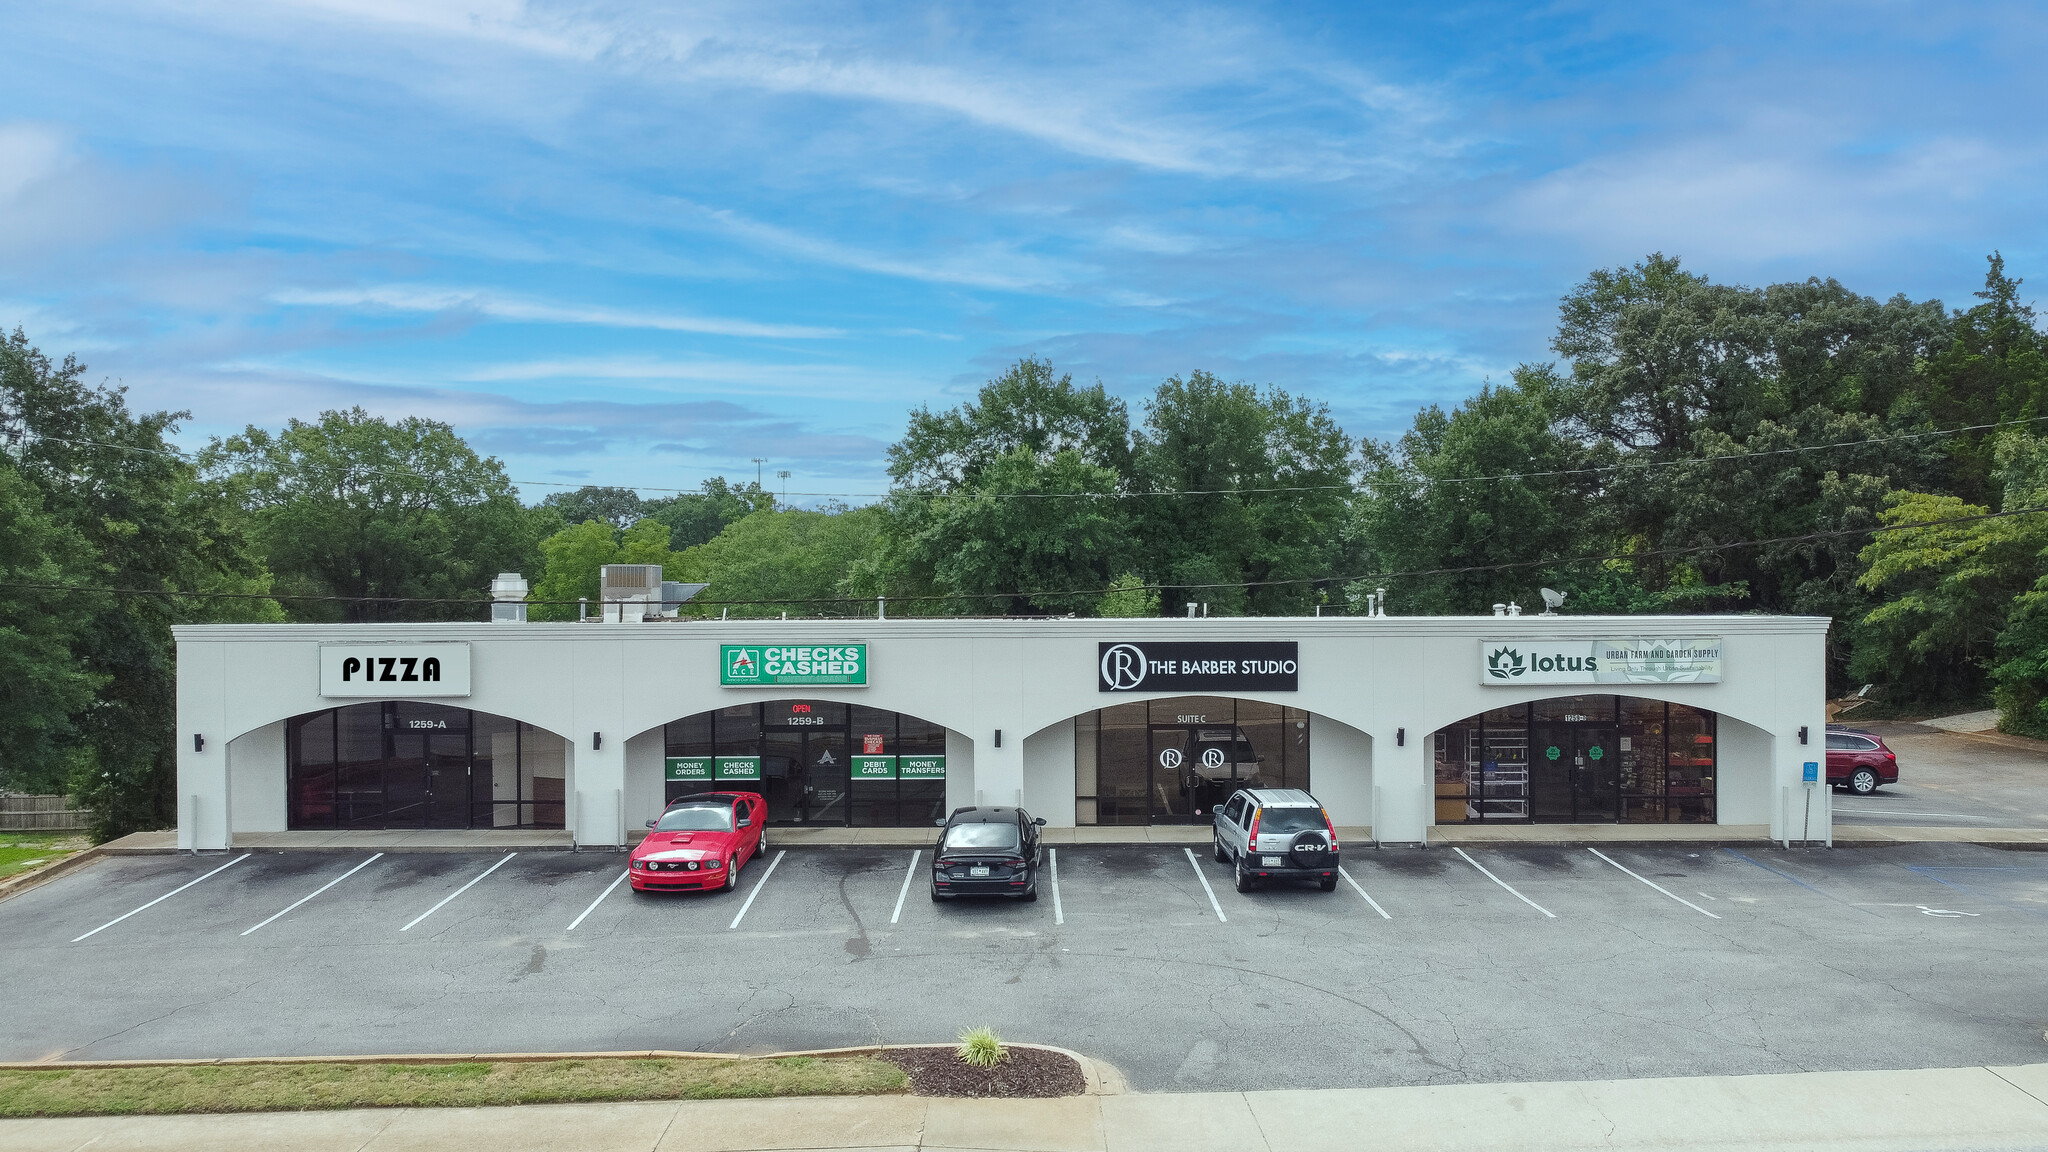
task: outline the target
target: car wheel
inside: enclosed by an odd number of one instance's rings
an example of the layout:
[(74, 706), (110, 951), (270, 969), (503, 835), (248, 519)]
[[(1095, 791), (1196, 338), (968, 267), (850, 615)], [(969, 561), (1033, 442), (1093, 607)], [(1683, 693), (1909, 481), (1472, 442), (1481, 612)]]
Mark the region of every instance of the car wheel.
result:
[(1241, 856), (1237, 861), (1235, 867), (1235, 886), (1238, 892), (1251, 892), (1256, 888), (1257, 882), (1246, 869), (1244, 860)]
[(1850, 789), (1855, 795), (1864, 796), (1873, 793), (1878, 786), (1878, 780), (1875, 771), (1867, 767), (1859, 767), (1852, 773), (1849, 784)]
[(946, 897), (942, 895), (938, 889), (935, 887), (930, 890), (930, 898), (933, 903), (939, 903), (944, 901)]
[(1333, 877), (1319, 879), (1319, 889), (1325, 892), (1330, 892), (1335, 890), (1337, 886), (1337, 880)]
[(765, 856), (769, 850), (769, 841), (765, 827), (757, 839), (754, 855), (757, 857)]
[(1221, 863), (1230, 863), (1230, 857), (1227, 850), (1221, 840), (1219, 835), (1213, 841), (1213, 855), (1216, 862)]
[(737, 888), (739, 880), (740, 863), (736, 852), (728, 859), (723, 890), (729, 892)]
[(1038, 891), (1034, 885), (1025, 892), (1021, 897), (1022, 901), (1027, 902), (1036, 902), (1038, 898)]

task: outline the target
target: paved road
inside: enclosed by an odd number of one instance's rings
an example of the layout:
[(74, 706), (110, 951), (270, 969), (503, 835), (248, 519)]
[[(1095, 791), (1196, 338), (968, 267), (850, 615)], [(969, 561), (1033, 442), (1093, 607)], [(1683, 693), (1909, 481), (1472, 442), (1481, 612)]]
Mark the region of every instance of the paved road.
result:
[(1901, 758), (1900, 783), (1886, 786), (1866, 798), (1839, 791), (1834, 797), (1837, 823), (1893, 826), (2048, 827), (2048, 753), (2018, 749), (1913, 723), (1871, 723), (1858, 726), (1881, 734)]
[(2019, 1063), (2043, 1059), (2048, 982), (2033, 978), (2048, 940), (2048, 855), (1963, 845), (1892, 845), (1786, 852), (1754, 847), (1586, 848), (1553, 846), (1348, 852), (1346, 867), (1359, 886), (1238, 893), (1209, 858), (1158, 845), (1057, 849), (1059, 884), (1035, 904), (932, 904), (914, 882), (898, 913), (909, 850), (803, 849), (748, 867), (739, 893), (638, 895), (621, 885), (618, 855), (558, 853), (384, 855), (309, 853), (113, 858), (0, 904), (1, 1059), (659, 1048), (752, 1051), (950, 1039), (960, 1027), (987, 1022), (1011, 1038), (1063, 1045), (1111, 1060), (1142, 1090), (1227, 1090)]

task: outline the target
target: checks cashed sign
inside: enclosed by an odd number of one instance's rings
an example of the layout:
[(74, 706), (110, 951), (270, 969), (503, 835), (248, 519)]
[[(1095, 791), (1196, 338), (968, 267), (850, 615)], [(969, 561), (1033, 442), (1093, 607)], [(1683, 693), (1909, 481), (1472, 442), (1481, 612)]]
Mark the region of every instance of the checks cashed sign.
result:
[(1674, 683), (1720, 683), (1723, 671), (1722, 642), (1719, 638), (1680, 637), (1558, 641), (1484, 640), (1479, 644), (1479, 680), (1482, 685)]
[(720, 649), (720, 682), (722, 686), (792, 686), (811, 685), (866, 686), (868, 665), (865, 643), (828, 645), (783, 645), (721, 644)]

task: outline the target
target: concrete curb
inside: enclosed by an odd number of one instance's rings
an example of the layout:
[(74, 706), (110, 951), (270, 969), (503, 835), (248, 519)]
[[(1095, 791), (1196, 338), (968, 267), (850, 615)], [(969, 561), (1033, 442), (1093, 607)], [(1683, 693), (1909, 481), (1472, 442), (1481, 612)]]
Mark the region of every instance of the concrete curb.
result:
[[(762, 1061), (800, 1057), (827, 1058), (879, 1054), (891, 1050), (952, 1049), (952, 1044), (893, 1044), (753, 1054), (652, 1050), (621, 1051), (440, 1054), (383, 1054), (343, 1056), (245, 1057), (74, 1061), (28, 1061), (0, 1062), (0, 1071), (39, 1071), (168, 1067), (283, 1066), (308, 1064), (437, 1065), (477, 1062), (514, 1063), (602, 1059), (664, 1059), (722, 1061)], [(1012, 1042), (1006, 1046), (1052, 1052), (1072, 1058), (1082, 1069), (1085, 1080), (1084, 1096), (1121, 1095), (1131, 1092), (1126, 1078), (1114, 1066), (1062, 1047)]]
[(5, 900), (82, 867), (86, 864), (105, 855), (103, 846), (95, 846), (69, 854), (65, 857), (28, 872), (18, 874), (0, 881), (0, 900)]

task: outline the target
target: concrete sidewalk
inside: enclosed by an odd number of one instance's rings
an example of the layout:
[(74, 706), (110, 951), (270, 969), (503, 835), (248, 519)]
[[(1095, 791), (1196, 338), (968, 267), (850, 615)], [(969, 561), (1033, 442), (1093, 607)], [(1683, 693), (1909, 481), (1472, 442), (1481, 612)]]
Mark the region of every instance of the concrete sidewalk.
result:
[[(333, 850), (402, 852), (566, 851), (574, 847), (568, 833), (558, 830), (515, 829), (473, 830), (305, 831), (236, 834), (234, 848), (277, 851)], [(1588, 844), (1769, 843), (1769, 827), (1761, 825), (1598, 824), (1440, 825), (1429, 829), (1429, 846), (1492, 844)], [(1895, 827), (1836, 824), (1835, 842), (1928, 842), (2015, 845), (2048, 844), (2048, 828)], [(930, 847), (937, 830), (914, 827), (775, 827), (769, 829), (770, 842), (778, 848), (866, 846)], [(1045, 828), (1046, 845), (1206, 845), (1213, 833), (1206, 824), (1120, 827)], [(135, 833), (100, 846), (95, 855), (162, 855), (177, 852), (174, 831)], [(1339, 827), (1339, 840), (1350, 853), (1372, 847), (1369, 827)], [(1412, 850), (1412, 845), (1389, 845), (1385, 850)], [(586, 848), (595, 852), (616, 851), (611, 848)]]
[(2048, 1064), (2013, 1067), (1274, 1092), (1090, 1096), (1054, 1100), (990, 1101), (892, 1096), (194, 1116), (0, 1120), (0, 1148), (12, 1152), (69, 1152), (89, 1148), (259, 1152), (280, 1148), (366, 1152), (481, 1147), (496, 1152), (741, 1152), (745, 1150), (996, 1150), (1027, 1152), (1317, 1152), (1367, 1148), (1389, 1152), (1539, 1152), (1592, 1149), (1896, 1152), (2048, 1148)]

